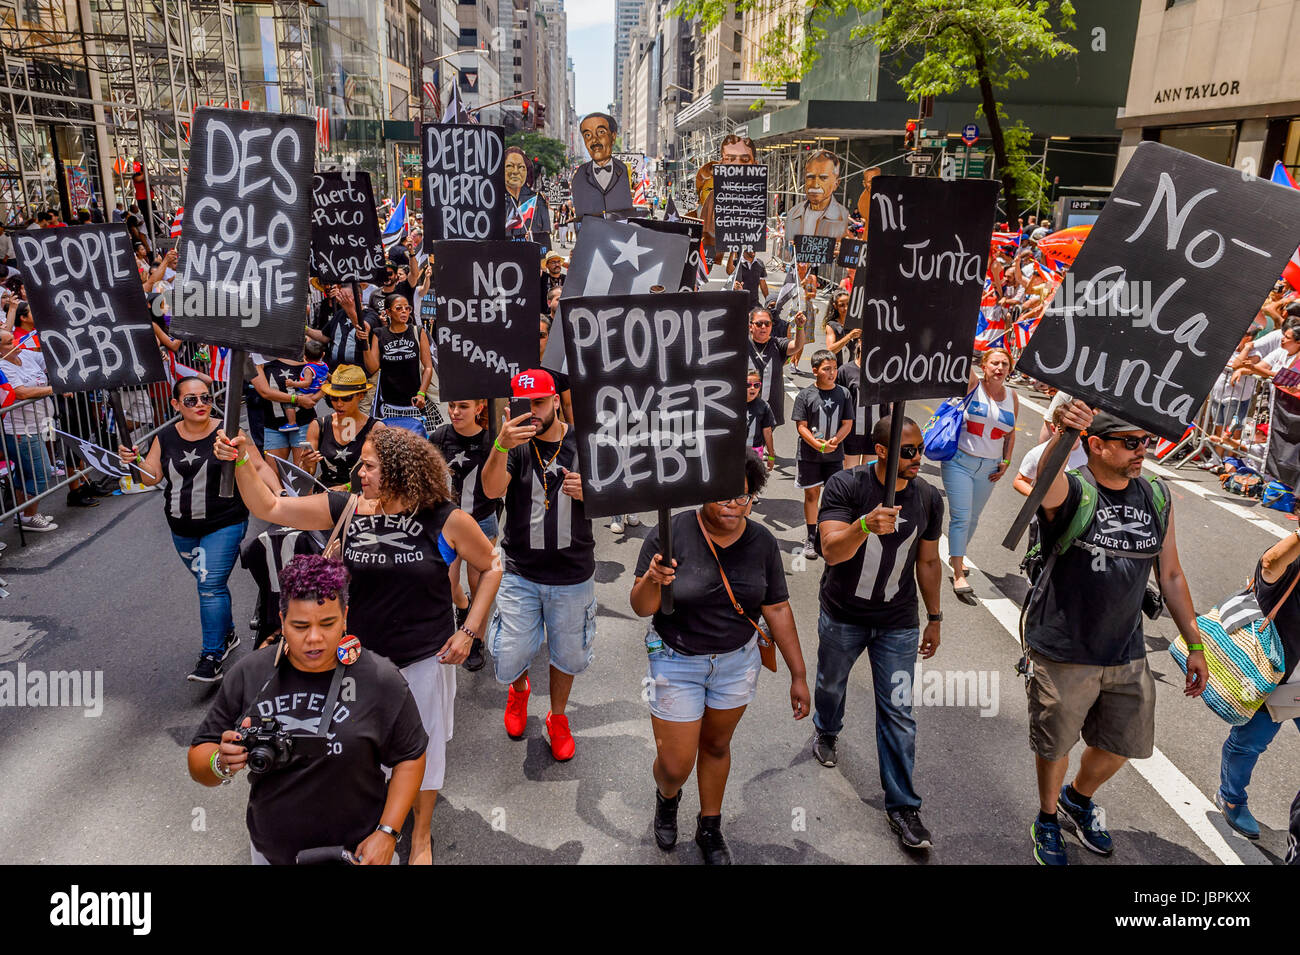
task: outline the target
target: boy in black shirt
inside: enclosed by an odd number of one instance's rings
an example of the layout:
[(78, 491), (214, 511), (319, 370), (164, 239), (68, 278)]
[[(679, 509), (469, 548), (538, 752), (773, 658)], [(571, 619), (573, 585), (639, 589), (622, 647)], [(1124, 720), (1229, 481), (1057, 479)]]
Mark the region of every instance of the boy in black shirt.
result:
[(747, 377), (747, 446), (756, 450), (765, 449), (759, 453), (764, 457), (767, 471), (771, 471), (775, 462), (774, 443), (772, 433), (775, 422), (771, 408), (761, 396), (761, 375), (751, 367)]
[(844, 453), (840, 445), (852, 430), (854, 419), (854, 410), (848, 391), (835, 383), (838, 367), (833, 352), (821, 348), (812, 355), (812, 367), (816, 377), (814, 383), (801, 391), (795, 400), (793, 416), (799, 435), (796, 486), (804, 490), (804, 511), (807, 534), (803, 555), (806, 559), (816, 559), (817, 509), (822, 487), (829, 477), (842, 469)]
[[(814, 701), (814, 756), (827, 767), (837, 764), (835, 745), (843, 723), (846, 688), (851, 668), (865, 649), (871, 663), (876, 709), (876, 739), (888, 824), (908, 849), (930, 848), (932, 838), (919, 819), (920, 798), (912, 785), (916, 731), (909, 692), (898, 694), (897, 674), (913, 676), (918, 649), (923, 660), (933, 657), (940, 642), (942, 564), (937, 546), (942, 531), (943, 503), (938, 491), (920, 478), (922, 435), (914, 420), (905, 419), (899, 451), (894, 507), (883, 507), (891, 422), (887, 415), (873, 429), (877, 463), (834, 474), (827, 483), (819, 516), (822, 548), (827, 564), (820, 585), (818, 669)], [(929, 615), (923, 637), (918, 628), (916, 595), (918, 583)]]

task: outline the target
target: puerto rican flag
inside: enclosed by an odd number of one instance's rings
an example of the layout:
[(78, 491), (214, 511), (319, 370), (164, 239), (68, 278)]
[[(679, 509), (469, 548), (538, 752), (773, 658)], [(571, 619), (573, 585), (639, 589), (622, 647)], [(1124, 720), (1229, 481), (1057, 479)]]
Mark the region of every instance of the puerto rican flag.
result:
[(330, 147), (329, 107), (317, 107), (315, 111), (316, 115), (316, 122), (317, 144), (321, 151), (328, 151)]
[(1023, 230), (1019, 230), (1015, 232), (993, 232), (991, 236), (991, 242), (993, 247), (1009, 251), (1014, 251), (1021, 243)]
[[(1282, 278), (1294, 289), (1300, 290), (1300, 250), (1297, 250), (1282, 271)], [(1275, 163), (1271, 179), (1274, 183), (1292, 188), (1297, 188), (1297, 184), (1280, 161)]]
[(230, 349), (225, 347), (215, 348), (215, 356), (211, 363), (210, 377), (216, 382), (228, 382), (230, 359)]
[(175, 354), (168, 351), (167, 358), (168, 369), (170, 382), (174, 385), (178, 381), (183, 378), (194, 376), (202, 378), (209, 378), (198, 370), (183, 363), (176, 359)]
[(178, 208), (170, 228), (170, 237), (177, 238), (181, 236), (182, 230), (184, 206)]
[(523, 229), (528, 228), (532, 221), (537, 204), (537, 196), (535, 195), (522, 204), (515, 206), (506, 223), (506, 229)]
[(3, 371), (0, 369), (0, 408), (8, 407), (16, 401), (16, 393), (14, 387), (9, 382)]

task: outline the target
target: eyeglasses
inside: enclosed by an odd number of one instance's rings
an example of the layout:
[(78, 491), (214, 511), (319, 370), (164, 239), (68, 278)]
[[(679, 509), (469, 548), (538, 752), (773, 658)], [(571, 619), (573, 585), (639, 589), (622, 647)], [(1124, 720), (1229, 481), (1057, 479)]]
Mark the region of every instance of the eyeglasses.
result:
[(208, 406), (212, 405), (213, 401), (212, 395), (206, 393), (195, 395), (193, 394), (185, 396), (179, 400), (184, 407), (193, 409), (200, 405)]
[(757, 500), (757, 494), (745, 494), (733, 498), (716, 502), (720, 506), (725, 506), (733, 503), (741, 507), (745, 507), (752, 502)]
[(761, 382), (747, 382), (747, 390), (757, 390), (761, 388)]
[(1125, 448), (1130, 451), (1136, 450), (1139, 447), (1147, 448), (1153, 439), (1151, 435), (1144, 435), (1140, 437), (1130, 436), (1103, 435), (1099, 436), (1102, 440), (1122, 442)]
[(751, 324), (755, 327), (771, 327), (772, 323), (769, 321), (761, 321), (759, 322), (752, 322)]
[(900, 458), (911, 460), (921, 454), (924, 446), (916, 445), (901, 445), (899, 449)]

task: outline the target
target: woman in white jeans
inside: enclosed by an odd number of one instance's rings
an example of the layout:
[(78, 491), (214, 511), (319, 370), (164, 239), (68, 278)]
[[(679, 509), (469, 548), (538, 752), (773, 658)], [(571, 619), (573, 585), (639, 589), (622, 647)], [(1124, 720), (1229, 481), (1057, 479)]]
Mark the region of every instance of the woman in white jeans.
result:
[(995, 484), (1007, 472), (1015, 442), (1015, 425), (1019, 408), (1017, 395), (1005, 386), (1011, 367), (1011, 356), (1004, 348), (993, 348), (984, 353), (981, 360), (982, 382), (973, 370), (967, 390), (975, 392), (967, 407), (956, 454), (941, 465), (941, 473), (950, 511), (948, 538), (954, 594), (968, 597), (973, 591), (967, 581), (964, 560), (968, 543)]

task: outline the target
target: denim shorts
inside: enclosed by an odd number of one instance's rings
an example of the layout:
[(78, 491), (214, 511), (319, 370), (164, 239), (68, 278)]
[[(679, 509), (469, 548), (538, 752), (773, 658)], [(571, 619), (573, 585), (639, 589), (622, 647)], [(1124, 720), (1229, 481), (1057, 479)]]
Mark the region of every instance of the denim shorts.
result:
[(493, 540), (498, 536), (499, 530), (498, 518), (496, 514), (492, 513), (477, 522), (480, 528), (489, 540)]
[(500, 684), (513, 683), (525, 672), (544, 643), (548, 646), (550, 664), (563, 673), (575, 675), (586, 669), (593, 658), (597, 607), (593, 578), (573, 585), (547, 585), (535, 583), (517, 574), (505, 573), (497, 594), (494, 612), (488, 627), (485, 644), (495, 663), (495, 677)]
[(306, 447), (306, 441), (307, 425), (302, 425), (293, 431), (283, 432), (272, 426), (265, 426), (263, 430), (264, 450), (268, 451), (285, 449)]
[(726, 653), (691, 655), (674, 650), (666, 644), (650, 654), (643, 695), (649, 703), (652, 715), (665, 721), (690, 722), (702, 719), (706, 709), (727, 710), (747, 706), (756, 696), (761, 661), (756, 634), (744, 647)]

